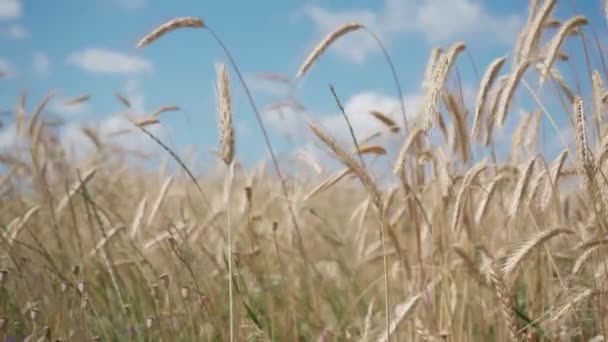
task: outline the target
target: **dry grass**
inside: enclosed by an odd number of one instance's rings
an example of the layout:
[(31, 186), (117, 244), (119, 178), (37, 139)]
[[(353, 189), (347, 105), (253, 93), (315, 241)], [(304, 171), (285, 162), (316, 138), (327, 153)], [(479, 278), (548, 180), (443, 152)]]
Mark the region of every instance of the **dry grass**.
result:
[[(288, 175), (243, 166), (237, 153), (228, 73), (223, 64), (217, 68), (217, 119), (221, 161), (204, 172), (147, 129), (162, 126), (163, 113), (182, 110), (174, 104), (132, 119), (131, 133), (150, 139), (160, 148), (142, 164), (132, 157), (134, 153), (87, 125), (81, 129), (95, 146), (86, 158), (72, 158), (59, 138), (59, 130), (47, 120), (49, 104), (56, 100), (51, 92), (30, 108), (25, 90), (15, 107), (16, 144), (0, 153), (0, 340), (231, 341), (587, 341), (608, 335), (607, 201), (608, 142), (605, 112), (604, 64), (571, 64), (578, 54), (570, 48), (566, 57), (560, 51), (574, 31), (588, 30), (582, 15), (566, 20), (551, 17), (556, 1), (541, 2), (531, 1), (529, 17), (517, 40), (514, 56), (496, 57), (488, 65), (471, 108), (463, 96), (455, 66), (456, 58), (466, 47), (458, 41), (445, 51), (438, 47), (432, 50), (421, 82), (426, 97), (420, 108), (407, 108), (418, 116), (412, 130), (395, 122), (390, 112), (370, 111), (370, 124), (381, 124), (381, 131), (367, 140), (356, 136), (354, 129), (346, 142), (314, 122), (302, 129), (343, 165), (337, 171), (306, 153), (298, 153)], [(561, 109), (570, 116), (567, 146), (554, 148), (555, 140), (545, 142), (549, 117)], [(308, 56), (298, 72), (300, 78), (339, 37), (365, 26), (350, 23), (329, 34)], [(180, 27), (208, 28), (200, 19), (184, 16), (161, 25), (138, 43), (139, 48)], [(507, 132), (507, 120), (520, 108), (525, 114), (518, 129)], [(259, 76), (293, 87), (293, 81), (280, 74), (267, 73)], [(531, 78), (546, 79), (543, 90), (536, 92), (527, 86)], [(89, 101), (89, 94), (62, 101), (67, 106)], [(149, 167), (166, 156), (178, 165)], [(305, 108), (294, 97), (281, 103)], [(120, 105), (130, 107), (129, 100), (116, 92)], [(512, 63), (508, 73), (499, 75), (506, 62)], [(230, 64), (247, 90), (233, 59)], [(398, 141), (378, 141), (382, 133)], [(541, 153), (540, 147), (550, 147), (551, 155)], [(573, 70), (583, 75), (572, 80)], [(525, 72), (534, 65), (539, 72)]]

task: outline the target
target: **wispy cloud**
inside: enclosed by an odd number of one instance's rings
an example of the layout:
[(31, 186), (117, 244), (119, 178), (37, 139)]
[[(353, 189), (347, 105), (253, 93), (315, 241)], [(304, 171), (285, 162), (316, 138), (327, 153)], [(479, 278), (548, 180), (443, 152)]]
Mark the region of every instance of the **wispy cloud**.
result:
[(0, 30), (0, 35), (7, 38), (15, 40), (20, 40), (28, 38), (30, 35), (29, 31), (27, 30), (22, 26), (18, 24), (14, 24), (5, 29)]
[(134, 74), (147, 73), (153, 70), (152, 64), (147, 60), (134, 56), (114, 51), (98, 48), (90, 48), (70, 54), (67, 59), (67, 64), (74, 65), (87, 72), (93, 73), (112, 74)]
[[(430, 44), (438, 44), (450, 42), (454, 40), (483, 40), (493, 44), (502, 44), (511, 43), (520, 27), (522, 19), (514, 15), (500, 15), (492, 13), (482, 6), (482, 2), (471, 0), (454, 0), (450, 1), (438, 0), (421, 1), (413, 0), (385, 0), (384, 5), (378, 10), (365, 9), (349, 10), (332, 10), (318, 6), (310, 6), (303, 9), (302, 13), (316, 25), (319, 34), (325, 34), (330, 31), (349, 21), (356, 21), (364, 24), (376, 33), (386, 45), (390, 45), (391, 41), (397, 37), (410, 34), (417, 34)], [(370, 53), (376, 51), (377, 47), (371, 37), (365, 34), (353, 34), (345, 37), (336, 43), (333, 49), (340, 57), (355, 63), (361, 63), (365, 61)]]
[(21, 2), (18, 0), (0, 0), (0, 20), (5, 19), (12, 19), (20, 17), (22, 10)]
[(34, 54), (33, 63), (33, 68), (36, 73), (40, 75), (45, 75), (49, 73), (51, 69), (51, 61), (50, 59), (45, 53), (41, 52), (37, 52)]

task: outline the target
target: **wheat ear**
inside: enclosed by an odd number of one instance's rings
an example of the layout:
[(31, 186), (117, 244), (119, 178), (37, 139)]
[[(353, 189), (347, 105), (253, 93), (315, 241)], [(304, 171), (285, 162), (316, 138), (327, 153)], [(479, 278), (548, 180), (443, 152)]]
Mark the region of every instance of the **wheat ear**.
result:
[(561, 234), (575, 234), (572, 230), (559, 227), (555, 227), (541, 231), (525, 241), (519, 243), (507, 257), (502, 268), (502, 272), (505, 278), (512, 284), (517, 276), (516, 271), (518, 268), (528, 257), (534, 250), (549, 240)]
[(393, 173), (396, 175), (402, 171), (408, 151), (412, 144), (418, 136), (425, 131), (420, 127), (411, 131), (408, 136), (405, 140), (399, 152), (396, 160), (393, 167)]
[(538, 11), (534, 19), (528, 27), (526, 34), (526, 39), (524, 42), (521, 53), (519, 54), (518, 58), (528, 59), (532, 56), (529, 55), (535, 45), (536, 46), (540, 38), (542, 30), (543, 24), (549, 16), (556, 3), (556, 0), (545, 0), (542, 6)]
[(485, 192), (482, 200), (476, 212), (475, 217), (475, 222), (479, 225), (487, 210), (489, 202), (492, 198), (497, 186), (503, 179), (508, 178), (503, 174), (499, 174), (493, 179), (488, 188), (487, 192)]
[(300, 67), (297, 73), (296, 78), (300, 78), (312, 67), (315, 62), (323, 53), (330, 46), (338, 39), (348, 33), (361, 29), (363, 25), (356, 23), (347, 23), (325, 36), (325, 37), (311, 52), (304, 61)]
[(487, 162), (480, 162), (474, 166), (465, 174), (464, 179), (460, 188), (456, 199), (456, 203), (454, 209), (452, 223), (452, 232), (456, 232), (458, 225), (460, 221), (462, 209), (465, 204), (469, 191), (471, 185), (476, 176), (482, 172), (487, 168)]
[(573, 109), (576, 125), (576, 146), (577, 152), (579, 173), (584, 177), (585, 184), (588, 188), (592, 188), (593, 178), (593, 157), (589, 148), (586, 127), (586, 122), (584, 104), (582, 97), (576, 95), (573, 105)]
[(153, 117), (157, 117), (164, 113), (174, 111), (179, 111), (180, 109), (180, 107), (176, 105), (167, 105), (159, 108), (150, 115)]
[(91, 96), (89, 95), (81, 95), (67, 100), (63, 103), (65, 106), (69, 106), (78, 104), (86, 102), (90, 100)]
[(563, 166), (568, 155), (568, 150), (563, 150), (553, 164), (550, 175), (550, 182), (549, 186), (545, 187), (545, 191), (542, 198), (540, 207), (542, 211), (548, 206), (551, 196), (554, 192), (557, 187), (557, 185)]
[(494, 265), (489, 265), (487, 271), (489, 274), (490, 280), (498, 298), (501, 306), (501, 310), (505, 319), (510, 339), (514, 342), (518, 341), (518, 334), (519, 332), (517, 318), (513, 309), (513, 301), (509, 291), (500, 272), (496, 271)]
[(499, 126), (503, 126), (504, 122), (517, 87), (517, 86), (525, 73), (530, 64), (528, 60), (522, 60), (514, 72), (510, 74), (505, 87), (501, 94), (500, 100), (498, 104), (497, 112), (495, 113), (496, 117), (496, 121), (498, 122)]
[(443, 52), (443, 49), (439, 47), (434, 47), (431, 51), (424, 74), (422, 85), (423, 90), (427, 90), (431, 85), (435, 67), (440, 57)]
[(493, 61), (487, 69), (481, 82), (476, 102), (474, 119), (473, 124), (472, 137), (479, 140), (481, 137), (481, 125), (483, 117), (483, 112), (490, 89), (504, 64), (507, 57), (499, 57)]
[(400, 128), (398, 126), (395, 121), (386, 115), (379, 111), (370, 111), (370, 115), (371, 115), (387, 127), (390, 131), (394, 133), (398, 133)]
[(169, 32), (177, 29), (186, 28), (201, 28), (205, 26), (203, 21), (199, 18), (187, 16), (173, 19), (159, 26), (139, 41), (136, 46), (137, 48), (141, 48), (146, 46), (158, 39), (162, 36)]
[(602, 78), (599, 71), (594, 70), (592, 77), (592, 107), (593, 107), (592, 111), (594, 116), (598, 122), (602, 122), (603, 117), (602, 112), (602, 99), (603, 85)]
[(365, 168), (339, 145), (333, 138), (318, 125), (315, 123), (309, 123), (309, 126), (315, 135), (334, 153), (336, 157), (356, 175), (372, 196), (373, 202), (377, 209), (381, 209), (382, 205), (380, 192), (373, 181), (371, 177)]
[(570, 32), (574, 29), (588, 24), (587, 18), (581, 15), (577, 15), (567, 21), (561, 26), (559, 30), (549, 44), (547, 55), (543, 63), (546, 68), (541, 74), (540, 79), (540, 86), (544, 83), (547, 75), (547, 71), (550, 70), (555, 60), (561, 45)]
[(232, 161), (234, 157), (234, 151), (235, 147), (234, 134), (232, 115), (232, 106), (231, 101), (229, 77), (224, 64), (219, 64), (217, 67), (217, 81), (216, 85), (217, 89), (217, 104), (219, 120), (220, 132), (221, 156), (226, 165), (229, 165)]
[(427, 132), (431, 127), (432, 129), (433, 119), (439, 111), (439, 99), (442, 88), (443, 89), (451, 68), (455, 62), (455, 60), (459, 53), (465, 50), (466, 46), (463, 42), (458, 42), (453, 44), (451, 48), (444, 54), (440, 57), (436, 67), (434, 69), (432, 80), (429, 87), (424, 104), (425, 126), (424, 128)]
[(536, 159), (536, 157), (531, 157), (524, 171), (521, 175), (515, 189), (512, 200), (511, 205), (509, 212), (509, 215), (512, 219), (518, 213), (525, 196), (530, 179), (533, 172)]

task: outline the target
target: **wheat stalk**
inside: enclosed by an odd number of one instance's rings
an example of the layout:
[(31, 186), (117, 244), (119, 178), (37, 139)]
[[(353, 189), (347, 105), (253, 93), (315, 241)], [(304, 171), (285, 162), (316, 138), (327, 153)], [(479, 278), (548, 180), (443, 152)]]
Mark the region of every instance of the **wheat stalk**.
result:
[(583, 288), (578, 291), (573, 295), (565, 300), (565, 304), (551, 313), (551, 317), (549, 322), (556, 323), (570, 313), (576, 309), (576, 306), (585, 301), (594, 295), (598, 294), (598, 290), (589, 288)]
[(135, 211), (135, 216), (134, 214), (133, 220), (131, 224), (131, 231), (130, 236), (131, 240), (135, 240), (137, 238), (141, 226), (141, 222), (143, 218), (147, 205), (147, 198), (145, 195), (138, 205)]
[(490, 281), (495, 291), (500, 303), (503, 315), (504, 316), (511, 341), (517, 342), (519, 332), (517, 318), (513, 309), (513, 300), (511, 299), (511, 295), (502, 275), (496, 271), (492, 261), (489, 261), (492, 263), (487, 267), (486, 271), (489, 275)]
[(348, 167), (336, 172), (328, 177), (320, 183), (308, 193), (304, 196), (303, 201), (307, 201), (334, 185), (346, 176), (352, 172)]
[(560, 47), (563, 42), (570, 32), (574, 29), (588, 24), (587, 18), (581, 15), (577, 15), (564, 23), (556, 34), (553, 39), (549, 44), (547, 55), (543, 63), (546, 69), (543, 70), (540, 77), (540, 85), (542, 86), (546, 78), (547, 74), (547, 70), (550, 70), (555, 60)]
[(149, 126), (157, 124), (161, 123), (160, 122), (160, 120), (156, 117), (144, 117), (140, 118), (137, 118), (137, 119), (133, 121), (136, 126), (141, 127)]
[(55, 95), (55, 93), (51, 91), (40, 101), (34, 110), (30, 123), (29, 127), (29, 131), (30, 135), (34, 136), (34, 129), (36, 124), (38, 123), (39, 117), (44, 109)]
[(576, 145), (578, 161), (579, 173), (584, 177), (585, 185), (592, 190), (593, 176), (593, 168), (594, 161), (589, 147), (586, 129), (586, 122), (584, 104), (582, 97), (576, 96), (573, 103), (573, 109), (576, 125)]
[(467, 132), (467, 124), (466, 119), (467, 113), (465, 109), (457, 102), (456, 97), (450, 93), (446, 97), (446, 103), (449, 114), (452, 120), (453, 126), (455, 130), (455, 134), (454, 136), (457, 140), (458, 145), (457, 146), (462, 162), (468, 163), (470, 156), (470, 146), (469, 135)]
[(379, 111), (370, 111), (369, 113), (375, 118), (387, 127), (390, 131), (394, 133), (398, 133), (400, 128), (399, 127), (394, 120), (389, 117), (381, 112)]
[(309, 126), (313, 132), (335, 155), (343, 164), (349, 168), (352, 173), (356, 175), (372, 196), (373, 202), (380, 213), (382, 212), (381, 207), (382, 207), (381, 194), (379, 190), (376, 186), (371, 177), (365, 168), (339, 145), (334, 139), (317, 124), (310, 122)]
[(425, 70), (422, 85), (423, 90), (427, 90), (432, 84), (432, 79), (434, 72), (435, 67), (443, 51), (442, 47), (436, 47), (431, 50), (431, 54), (429, 56)]
[(125, 107), (130, 108), (132, 107), (131, 103), (125, 96), (118, 92), (115, 92), (114, 94), (117, 100), (118, 99)]
[(471, 168), (465, 175), (457, 196), (453, 214), (452, 223), (452, 232), (456, 232), (458, 225), (460, 221), (462, 209), (466, 202), (471, 184), (477, 175), (486, 170), (487, 166), (487, 162), (480, 162)]
[(141, 48), (146, 46), (150, 44), (164, 35), (174, 30), (184, 28), (201, 28), (205, 26), (203, 21), (195, 17), (187, 16), (173, 19), (167, 22), (162, 24), (156, 28), (151, 32), (139, 41), (136, 45), (137, 48)]
[(585, 262), (591, 256), (593, 252), (607, 244), (608, 244), (608, 239), (597, 239), (585, 243), (577, 249), (581, 252), (575, 261), (575, 262), (572, 268), (572, 274), (574, 275), (578, 274), (582, 267)]
[(528, 124), (527, 134), (526, 135), (523, 143), (525, 148), (531, 151), (537, 142), (538, 135), (542, 116), (542, 111), (536, 111), (531, 114), (531, 119)]
[(326, 35), (322, 41), (313, 49), (301, 65), (297, 72), (296, 79), (301, 77), (312, 67), (315, 62), (323, 53), (330, 46), (338, 39), (343, 36), (351, 32), (361, 29), (363, 26), (362, 24), (352, 22), (354, 23), (347, 23), (341, 26), (335, 30)]
[(487, 210), (488, 205), (493, 196), (493, 195), (496, 190), (496, 188), (501, 181), (507, 178), (504, 174), (499, 174), (493, 179), (488, 188), (487, 192), (485, 192), (482, 200), (480, 203), (475, 215), (475, 222), (479, 225), (485, 214)]
[(408, 136), (405, 140), (399, 152), (394, 164), (393, 168), (393, 172), (395, 175), (399, 174), (402, 170), (404, 165), (407, 154), (413, 142), (417, 139), (420, 134), (424, 133), (424, 129), (419, 127), (410, 132)]
[(528, 257), (533, 251), (549, 240), (562, 234), (575, 234), (572, 230), (559, 227), (554, 227), (538, 232), (531, 237), (517, 244), (513, 251), (507, 256), (502, 268), (502, 272), (504, 276), (509, 282), (513, 283), (517, 275), (516, 271), (519, 267)]
[(542, 198), (540, 207), (542, 211), (547, 207), (552, 194), (557, 187), (557, 185), (563, 166), (568, 155), (568, 150), (563, 150), (553, 164), (551, 171), (550, 178), (550, 186), (546, 187), (543, 198)]
[[(542, 6), (538, 11), (533, 21), (531, 21), (528, 27), (526, 34), (526, 40), (524, 41), (521, 53), (518, 53), (518, 58), (529, 59), (531, 58), (530, 54), (533, 48), (533, 47), (537, 45), (541, 35), (543, 25), (546, 21), (550, 14), (556, 4), (556, 0), (545, 0)], [(518, 64), (522, 63), (518, 61)]]
[(509, 75), (503, 75), (497, 79), (497, 86), (495, 87), (489, 100), (488, 107), (490, 108), (489, 113), (490, 114), (487, 118), (486, 123), (486, 134), (484, 142), (484, 146), (489, 146), (492, 140), (493, 129), (495, 125), (496, 121), (496, 114), (498, 110), (498, 106), (508, 80)]
[(459, 53), (465, 50), (466, 46), (463, 42), (455, 42), (447, 52), (440, 57), (436, 67), (434, 69), (432, 81), (426, 95), (424, 105), (425, 125), (424, 130), (427, 131), (432, 127), (433, 119), (439, 111), (439, 97), (442, 89), (443, 89), (451, 68), (455, 62), (455, 60)]
[(472, 137), (479, 139), (481, 138), (481, 127), (483, 116), (483, 112), (490, 89), (504, 64), (507, 57), (499, 57), (493, 61), (487, 69), (481, 82), (480, 85), (475, 106), (475, 111), (473, 124)]
[(593, 114), (597, 121), (601, 123), (603, 121), (602, 108), (602, 101), (603, 85), (602, 78), (599, 71), (594, 70), (592, 77), (592, 105), (593, 109), (592, 110)]
[(517, 162), (520, 148), (524, 139), (524, 135), (528, 133), (527, 129), (533, 116), (526, 112), (523, 112), (521, 116), (520, 121), (515, 130), (512, 137), (512, 152), (513, 162)]
[(173, 182), (173, 177), (168, 177), (162, 185), (157, 197), (153, 205), (145, 225), (149, 226), (152, 225), (153, 221), (156, 216), (156, 214), (160, 208), (167, 194), (169, 189)]
[(180, 107), (176, 105), (167, 105), (159, 108), (150, 115), (153, 117), (157, 117), (164, 113), (174, 111), (179, 111), (180, 109)]
[(502, 128), (503, 125), (518, 84), (523, 77), (524, 74), (530, 64), (528, 60), (522, 60), (514, 72), (510, 74), (504, 89), (501, 94), (497, 109), (496, 116), (496, 120)]
[(232, 110), (229, 77), (224, 64), (219, 64), (217, 67), (217, 95), (218, 111), (220, 127), (220, 136), (221, 152), (222, 158), (226, 165), (229, 165), (232, 161), (234, 157), (234, 151), (235, 147), (233, 121), (232, 118)]
[[(559, 88), (566, 96), (570, 102), (573, 102), (575, 97), (574, 93), (570, 88), (568, 84), (563, 76), (560, 71), (556, 68), (552, 68), (547, 71), (551, 77), (557, 84)], [(540, 73), (543, 73), (546, 68), (544, 64), (538, 63), (536, 67)]]
[(514, 191), (514, 192), (509, 212), (509, 216), (513, 218), (517, 215), (524, 199), (529, 182), (534, 169), (536, 157), (531, 157), (524, 171), (521, 175)]
[(67, 100), (62, 103), (66, 106), (69, 106), (78, 104), (86, 102), (90, 100), (91, 96), (86, 94), (84, 95), (78, 96)]
[(360, 146), (358, 153), (361, 155), (367, 154), (384, 155), (386, 154), (386, 149), (383, 147), (379, 145), (372, 145), (368, 146)]

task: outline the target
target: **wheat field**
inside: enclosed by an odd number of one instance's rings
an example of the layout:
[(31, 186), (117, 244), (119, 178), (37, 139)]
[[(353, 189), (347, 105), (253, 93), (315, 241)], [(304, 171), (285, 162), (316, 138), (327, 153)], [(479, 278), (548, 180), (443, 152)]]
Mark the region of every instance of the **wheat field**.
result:
[[(481, 67), (473, 106), (466, 104), (458, 82), (457, 63), (467, 52), (466, 41), (430, 50), (423, 84), (424, 102), (416, 108), (402, 108), (395, 117), (373, 110), (367, 119), (384, 127), (372, 137), (356, 137), (345, 112), (343, 124), (349, 127), (349, 140), (337, 139), (328, 129), (312, 119), (304, 129), (341, 167), (329, 168), (309, 155), (300, 157), (310, 167), (290, 172), (271, 144), (263, 117), (228, 47), (202, 19), (190, 16), (173, 19), (142, 35), (137, 47), (143, 51), (159, 39), (170, 39), (173, 30), (192, 29), (208, 35), (226, 54), (226, 64), (217, 64), (217, 164), (213, 172), (201, 177), (192, 162), (177, 152), (150, 128), (162, 126), (163, 115), (180, 107), (167, 105), (146, 116), (132, 117), (130, 134), (142, 135), (156, 144), (161, 152), (148, 168), (128, 160), (133, 152), (113, 145), (90, 129), (82, 128), (96, 150), (85, 160), (69, 159), (44, 111), (53, 93), (31, 105), (25, 92), (13, 111), (19, 145), (0, 153), (0, 341), (603, 341), (608, 332), (608, 243), (608, 148), (606, 107), (608, 91), (603, 84), (608, 75), (605, 64), (586, 61), (574, 85), (560, 71), (571, 57), (560, 48), (568, 41), (586, 54), (602, 55), (602, 40), (587, 31), (588, 20), (579, 14), (561, 21), (553, 17), (556, 0), (531, 1), (528, 17), (512, 49)], [(259, 137), (266, 145), (271, 160), (256, 168), (245, 168), (239, 161), (232, 109), (233, 93), (244, 91), (259, 125)], [(373, 30), (353, 21), (328, 33), (302, 62), (294, 77), (266, 75), (289, 83), (310, 75), (334, 42), (349, 34), (370, 35), (383, 51), (398, 94), (403, 95), (393, 62)], [(551, 158), (540, 152), (540, 127), (545, 127), (561, 147)], [(524, 95), (532, 104), (511, 133), (504, 125)], [(506, 145), (495, 138), (501, 132), (508, 132), (506, 158), (497, 159), (495, 151)], [(383, 159), (391, 166), (382, 178), (373, 161)], [(384, 136), (398, 137), (399, 147), (383, 146)], [(66, 101), (70, 106), (90, 100), (87, 94)], [(557, 127), (556, 115), (568, 115), (567, 126)], [(127, 108), (130, 100), (117, 92), (116, 97)], [(337, 93), (332, 89), (338, 108), (344, 111)], [(282, 106), (299, 106), (297, 102), (283, 102)]]

